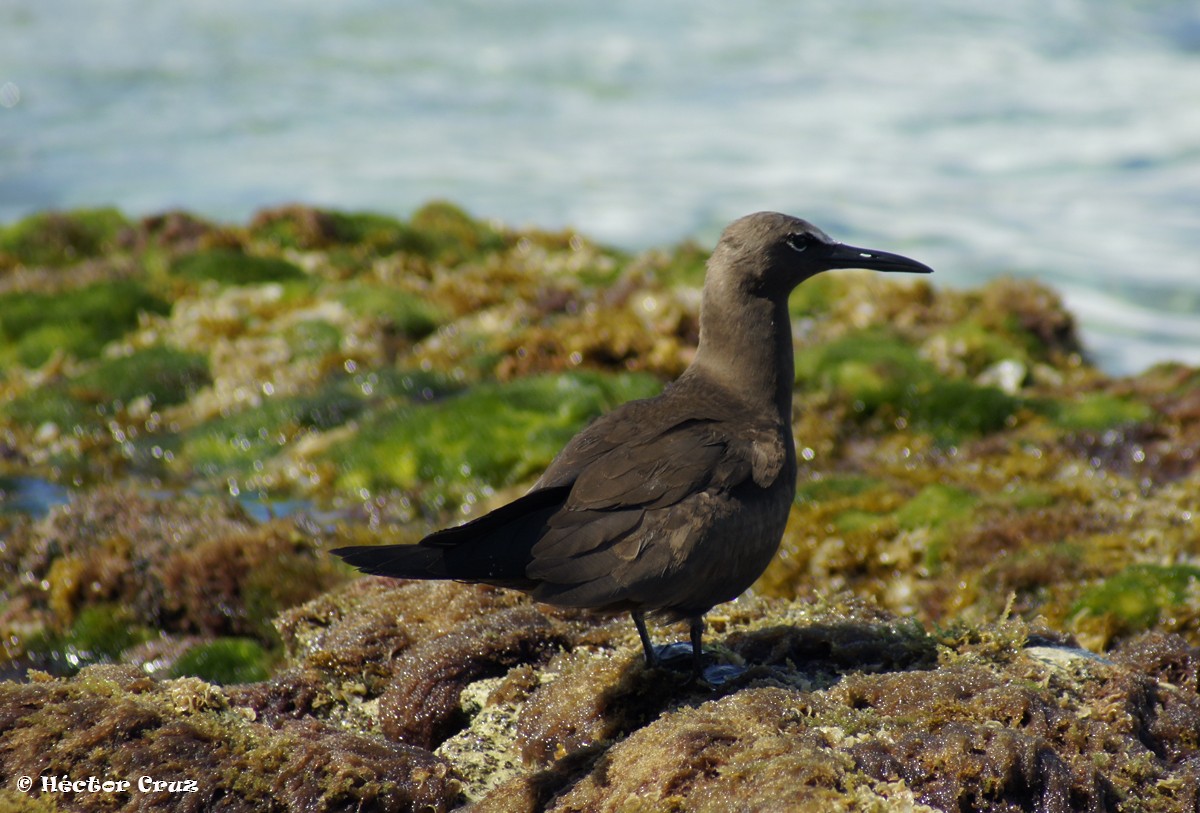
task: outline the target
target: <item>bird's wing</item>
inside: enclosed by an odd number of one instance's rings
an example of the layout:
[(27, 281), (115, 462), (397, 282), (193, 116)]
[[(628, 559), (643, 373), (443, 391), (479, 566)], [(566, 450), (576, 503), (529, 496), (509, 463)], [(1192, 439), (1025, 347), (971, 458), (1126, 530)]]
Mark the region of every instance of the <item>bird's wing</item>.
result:
[[(721, 423), (731, 423), (712, 416), (738, 413), (726, 398), (714, 398), (710, 392), (709, 399), (691, 398), (681, 403), (677, 400), (674, 410), (666, 410), (661, 402), (664, 397), (629, 402), (598, 419), (574, 437), (557, 455), (531, 490), (574, 484), (593, 466), (600, 465), (610, 478), (622, 465), (616, 461), (622, 458), (635, 462), (648, 459), (670, 460), (679, 447), (696, 443), (699, 435)], [(754, 481), (763, 488), (770, 485), (782, 470), (786, 456), (781, 436), (782, 428), (771, 425), (768, 421), (747, 419), (742, 415), (729, 439), (730, 451), (750, 459)], [(674, 414), (673, 423), (662, 425), (663, 414)], [(650, 453), (656, 445), (658, 454)]]
[(712, 483), (731, 485), (746, 478), (750, 464), (749, 456), (741, 453), (738, 445), (715, 430), (712, 422), (694, 419), (681, 422), (662, 434), (619, 445), (594, 459), (580, 471), (565, 505), (566, 510), (617, 510), (630, 507), (652, 509), (676, 503), (684, 496), (706, 488)]
[[(673, 508), (700, 494), (722, 495), (744, 485), (770, 486), (783, 466), (785, 455), (778, 431), (728, 431), (729, 425), (719, 421), (688, 418), (657, 434), (627, 440), (595, 455), (581, 468), (561, 509), (548, 518), (545, 531), (531, 550), (531, 560), (525, 571), (530, 577), (559, 584), (577, 584), (601, 577), (641, 556), (649, 544), (668, 530), (676, 545), (685, 543), (683, 538), (702, 531), (702, 523), (680, 523), (670, 516)], [(666, 550), (657, 550), (654, 556), (667, 556)], [(666, 548), (665, 538), (654, 543)]]

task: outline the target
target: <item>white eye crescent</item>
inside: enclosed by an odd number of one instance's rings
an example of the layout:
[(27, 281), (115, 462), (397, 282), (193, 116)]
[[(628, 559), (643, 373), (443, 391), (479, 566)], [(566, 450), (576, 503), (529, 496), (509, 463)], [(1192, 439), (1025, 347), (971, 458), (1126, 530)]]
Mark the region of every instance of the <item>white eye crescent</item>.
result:
[(804, 252), (813, 242), (813, 236), (803, 233), (789, 234), (786, 240), (788, 246), (797, 252)]

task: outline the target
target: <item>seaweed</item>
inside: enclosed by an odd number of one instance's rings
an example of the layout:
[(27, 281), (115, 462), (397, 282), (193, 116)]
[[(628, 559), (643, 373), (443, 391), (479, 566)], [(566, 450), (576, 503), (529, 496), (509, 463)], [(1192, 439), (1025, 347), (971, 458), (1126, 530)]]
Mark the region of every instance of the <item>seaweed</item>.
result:
[(182, 255), (175, 260), (171, 267), (171, 275), (192, 282), (212, 281), (222, 285), (252, 285), (274, 282), (289, 282), (306, 279), (304, 271), (292, 263), (282, 259), (245, 253), (241, 251), (227, 248), (210, 248)]
[(98, 208), (59, 212), (46, 212), (34, 214), (14, 223), (0, 227), (0, 269), (13, 265), (62, 267), (115, 250), (118, 236), (130, 225), (120, 212), (112, 208)]
[(533, 377), (504, 384), (484, 383), (460, 395), (429, 403), (404, 405), (385, 413), (376, 414), (361, 427), (358, 435), (332, 452), (341, 462), (338, 484), (344, 490), (391, 488), (413, 489), (425, 484), (460, 489), (484, 486), (501, 487), (529, 478), (546, 466), (566, 441), (590, 419), (632, 397), (645, 397), (655, 393), (660, 385), (652, 377), (632, 374), (610, 375), (580, 372), (555, 376)]
[(40, 366), (58, 351), (80, 358), (90, 358), (100, 355), (106, 344), (120, 337), (136, 326), (142, 313), (166, 313), (170, 304), (150, 291), (146, 285), (136, 280), (118, 279), (55, 292), (16, 291), (0, 294), (0, 368), (16, 363), (29, 367)]

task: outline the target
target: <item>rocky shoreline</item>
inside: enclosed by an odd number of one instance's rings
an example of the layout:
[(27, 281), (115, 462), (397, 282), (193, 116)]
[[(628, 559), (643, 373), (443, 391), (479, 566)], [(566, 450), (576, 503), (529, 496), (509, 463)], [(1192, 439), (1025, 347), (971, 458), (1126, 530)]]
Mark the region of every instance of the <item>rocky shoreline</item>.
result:
[[(502, 589), (357, 578), (324, 552), (337, 544), (408, 541), (518, 495), (580, 425), (621, 401), (651, 395), (682, 370), (695, 346), (704, 250), (687, 244), (629, 256), (575, 234), (508, 229), (437, 202), (406, 220), (293, 206), (262, 212), (245, 226), (213, 224), (179, 211), (133, 222), (112, 210), (42, 214), (0, 229), (0, 475), (62, 483), (70, 498), (43, 516), (0, 513), (0, 671), (0, 804), (23, 809), (386, 809), (579, 810), (686, 809), (1195, 810), (1200, 792), (1200, 370), (1167, 364), (1118, 380), (1091, 366), (1058, 296), (1034, 281), (1003, 279), (966, 292), (857, 273), (828, 274), (805, 283), (792, 298), (797, 367), (794, 427), (802, 475), (782, 551), (751, 594), (710, 614), (714, 656), (748, 671), (716, 690), (643, 665), (628, 621), (550, 610)], [(144, 775), (167, 784), (159, 791), (19, 792), (16, 776), (124, 780)], [(301, 500), (306, 510), (259, 520), (247, 514), (244, 499)]]

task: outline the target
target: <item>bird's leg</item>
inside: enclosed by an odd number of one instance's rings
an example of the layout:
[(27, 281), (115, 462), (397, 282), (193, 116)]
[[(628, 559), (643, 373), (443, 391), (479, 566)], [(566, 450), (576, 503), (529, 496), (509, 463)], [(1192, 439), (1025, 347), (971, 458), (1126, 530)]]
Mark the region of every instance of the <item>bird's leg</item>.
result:
[(693, 670), (696, 676), (700, 677), (703, 673), (702, 640), (703, 634), (705, 627), (703, 615), (690, 618), (690, 636), (693, 653)]
[(633, 610), (631, 614), (643, 646), (646, 662), (648, 668), (655, 668), (658, 664), (658, 657), (648, 633), (643, 612), (639, 610)]

